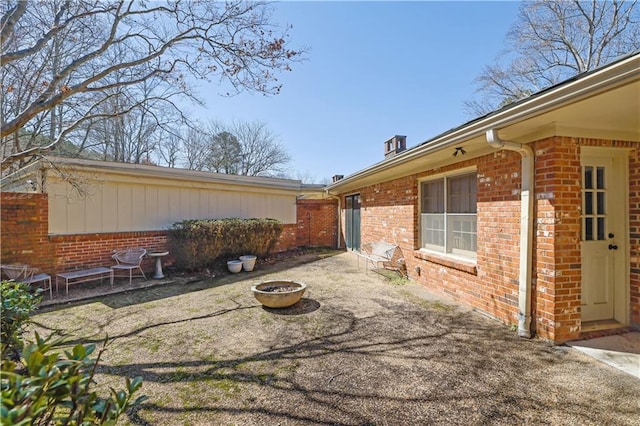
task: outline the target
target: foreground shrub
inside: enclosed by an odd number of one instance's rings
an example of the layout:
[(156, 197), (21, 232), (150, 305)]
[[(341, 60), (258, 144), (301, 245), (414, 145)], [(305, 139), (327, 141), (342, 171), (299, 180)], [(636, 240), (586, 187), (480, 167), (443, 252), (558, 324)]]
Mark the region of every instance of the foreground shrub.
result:
[(112, 388), (109, 397), (103, 399), (93, 390), (96, 367), (107, 343), (97, 354), (96, 360), (89, 357), (96, 349), (95, 345), (75, 345), (71, 351), (65, 351), (64, 355), (51, 351), (53, 344), (51, 337), (43, 339), (36, 333), (35, 342), (25, 346), (22, 353), (23, 368), (11, 360), (3, 360), (1, 381), (2, 403), (0, 410), (0, 423), (8, 425), (78, 425), (115, 424), (117, 419), (127, 410), (136, 406), (146, 399), (144, 395), (134, 400), (132, 395), (142, 387), (142, 379), (138, 377), (132, 380), (126, 379), (126, 389), (117, 391)]
[(214, 219), (210, 220), (188, 220), (175, 223), (169, 233), (169, 239), (172, 251), (176, 259), (176, 265), (182, 269), (193, 270), (201, 269), (212, 266), (216, 261), (248, 254), (265, 257), (272, 251), (282, 231), (283, 227), (281, 223), (274, 219)]
[(28, 284), (14, 282), (12, 281), (2, 281), (0, 284), (0, 295), (2, 303), (2, 308), (0, 312), (0, 343), (2, 359), (7, 359), (18, 360), (20, 352), (23, 348), (23, 342), (21, 337), (24, 331), (25, 326), (29, 323), (31, 313), (36, 310), (36, 306), (41, 302), (41, 289), (32, 290)]

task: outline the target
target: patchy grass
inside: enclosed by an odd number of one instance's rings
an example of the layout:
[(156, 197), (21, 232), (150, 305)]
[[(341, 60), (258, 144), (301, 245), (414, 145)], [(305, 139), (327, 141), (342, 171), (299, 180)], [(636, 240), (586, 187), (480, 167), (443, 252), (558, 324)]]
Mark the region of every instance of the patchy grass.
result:
[[(143, 376), (143, 391), (150, 399), (121, 422), (133, 425), (219, 425), (416, 424), (635, 424), (640, 412), (637, 401), (640, 386), (637, 380), (562, 348), (538, 341), (519, 339), (506, 326), (433, 298), (423, 298), (417, 284), (404, 280), (393, 282), (382, 276), (357, 269), (355, 257), (348, 253), (306, 254), (305, 262), (277, 257), (254, 273), (219, 276), (180, 286), (149, 289), (51, 309), (36, 315), (34, 328), (43, 334), (59, 328), (67, 337), (67, 346), (75, 342), (100, 343), (108, 333), (112, 341), (98, 368), (96, 379), (106, 393), (109, 385), (119, 387), (126, 377)], [(248, 290), (253, 282), (270, 279), (293, 279), (307, 283), (309, 290), (302, 301), (290, 308), (276, 310), (263, 308)]]

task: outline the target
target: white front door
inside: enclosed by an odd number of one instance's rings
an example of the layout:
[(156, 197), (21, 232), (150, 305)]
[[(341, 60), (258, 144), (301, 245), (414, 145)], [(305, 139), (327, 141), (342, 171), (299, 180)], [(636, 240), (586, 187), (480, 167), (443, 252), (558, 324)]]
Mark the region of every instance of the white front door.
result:
[(582, 268), (581, 317), (582, 321), (614, 320), (626, 324), (626, 289), (625, 254), (627, 227), (624, 213), (626, 202), (626, 157), (620, 157), (613, 151), (584, 148), (581, 159), (582, 167), (582, 241), (581, 246)]

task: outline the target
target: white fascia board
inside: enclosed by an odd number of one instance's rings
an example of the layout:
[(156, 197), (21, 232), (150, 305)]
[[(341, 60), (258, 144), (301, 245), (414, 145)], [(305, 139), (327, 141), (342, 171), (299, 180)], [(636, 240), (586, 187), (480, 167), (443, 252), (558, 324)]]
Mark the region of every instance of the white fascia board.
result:
[(395, 167), (403, 163), (453, 146), (462, 142), (484, 134), (487, 130), (498, 129), (515, 124), (526, 119), (552, 110), (584, 98), (616, 87), (629, 82), (640, 79), (640, 53), (636, 53), (613, 64), (575, 77), (554, 87), (542, 91), (527, 98), (441, 134), (388, 160), (384, 160), (344, 178), (335, 183), (328, 185), (327, 190), (328, 194), (338, 194), (341, 187), (365, 177), (373, 175)]
[[(147, 165), (124, 163), (55, 157), (47, 157), (50, 162), (62, 167), (68, 167), (79, 170), (96, 171), (107, 174), (129, 175), (133, 177), (145, 177), (187, 181), (196, 181), (206, 183), (217, 183), (230, 185), (260, 187), (300, 192), (302, 185), (301, 181), (286, 179), (262, 177), (233, 175), (184, 169)], [(46, 163), (41, 163), (46, 167)]]

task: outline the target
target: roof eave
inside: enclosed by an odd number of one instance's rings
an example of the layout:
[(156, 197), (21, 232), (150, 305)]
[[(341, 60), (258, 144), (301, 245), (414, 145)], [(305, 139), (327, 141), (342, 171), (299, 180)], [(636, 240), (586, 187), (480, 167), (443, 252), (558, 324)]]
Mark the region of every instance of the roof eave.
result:
[(477, 137), (492, 129), (499, 129), (523, 120), (529, 117), (547, 112), (566, 104), (620, 85), (638, 78), (638, 72), (640, 68), (640, 53), (635, 53), (603, 68), (577, 76), (557, 86), (540, 92), (520, 101), (443, 133), (387, 160), (382, 161), (327, 186), (328, 194), (339, 194), (341, 188), (355, 183), (359, 180), (385, 171), (396, 167), (406, 162), (453, 146), (463, 141)]

